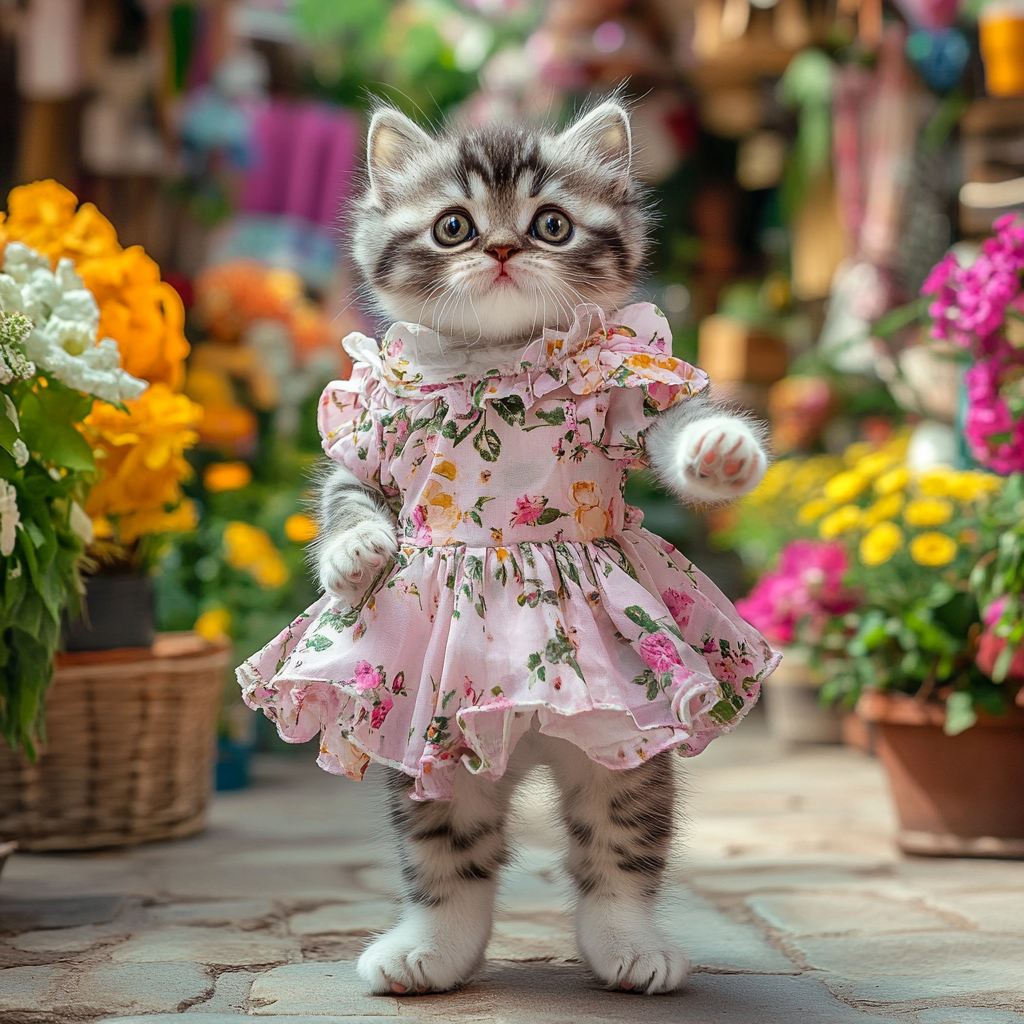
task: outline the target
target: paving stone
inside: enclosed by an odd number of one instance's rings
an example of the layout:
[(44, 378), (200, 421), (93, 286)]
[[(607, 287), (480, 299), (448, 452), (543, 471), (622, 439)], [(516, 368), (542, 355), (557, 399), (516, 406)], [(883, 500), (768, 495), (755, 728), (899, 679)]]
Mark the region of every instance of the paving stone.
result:
[[(241, 1014), (245, 1013), (249, 993), (252, 983), (261, 972), (234, 970), (218, 974), (213, 993), (210, 998), (189, 1008), (189, 1013), (218, 1014)], [(205, 1021), (201, 1024), (211, 1024), (211, 1022)]]
[[(393, 1024), (395, 1018), (391, 1016), (369, 1016), (359, 1015), (331, 1016), (299, 1014), (301, 1015), (261, 1015), (260, 1020), (266, 1024)], [(105, 1017), (94, 1024), (182, 1024), (180, 1014), (152, 1014), (141, 1016), (119, 1017)], [(190, 1012), (190, 1024), (239, 1024), (246, 1018), (243, 1014)], [(401, 1020), (410, 1024), (419, 1024), (419, 1018), (413, 1017), (403, 1014)]]
[(979, 1008), (952, 1007), (952, 1008), (933, 1009), (918, 1011), (916, 1015), (917, 1024), (1020, 1024), (1024, 1021), (1023, 1017), (1010, 1010)]
[(813, 893), (770, 894), (749, 897), (745, 903), (770, 927), (797, 935), (838, 934), (852, 932), (887, 933), (938, 930), (950, 927), (948, 922), (938, 914), (892, 900), (886, 900), (867, 894), (849, 894), (821, 891)]
[(692, 896), (674, 899), (663, 915), (663, 919), (669, 933), (681, 943), (687, 951), (695, 968), (762, 973), (797, 973), (800, 969), (768, 942), (762, 933), (754, 926), (735, 921), (716, 910), (711, 904)]
[(863, 888), (862, 881), (855, 873), (838, 871), (833, 868), (823, 868), (819, 865), (810, 865), (802, 869), (791, 866), (786, 870), (775, 867), (763, 867), (756, 870), (745, 870), (710, 872), (688, 872), (684, 880), (696, 890), (709, 893), (738, 894), (780, 891), (841, 890)]
[(263, 965), (293, 962), (301, 958), (300, 946), (294, 939), (277, 937), (261, 932), (246, 932), (217, 928), (179, 927), (169, 926), (156, 931), (136, 936), (111, 951), (111, 961), (123, 963), (144, 963), (186, 961), (225, 966)]
[(0, 1011), (44, 1011), (50, 1009), (62, 982), (67, 977), (67, 971), (52, 965), (42, 965), (11, 968), (0, 971)]
[(921, 933), (911, 936), (876, 935), (827, 938), (800, 938), (793, 940), (810, 966), (829, 972), (833, 977), (826, 979), (830, 988), (855, 1002), (892, 1003), (957, 996), (966, 1002), (973, 996), (985, 993), (1011, 993), (1024, 996), (1024, 940), (996, 937), (970, 932)]
[[(34, 899), (0, 899), (0, 931), (10, 932), (57, 928), (68, 928), (111, 921), (124, 906), (124, 898), (120, 895), (103, 895)], [(28, 859), (18, 858), (19, 863)]]
[(372, 931), (386, 929), (398, 918), (398, 908), (395, 902), (377, 900), (324, 906), (314, 911), (294, 914), (289, 918), (289, 930), (296, 935), (304, 935)]
[(554, 959), (575, 959), (577, 955), (572, 923), (567, 915), (548, 912), (522, 916), (503, 915), (496, 921), (487, 952), (488, 958), (497, 960)]
[(964, 917), (982, 931), (1002, 933), (1024, 936), (1024, 877), (1020, 885), (1007, 891), (992, 893), (945, 893), (934, 901), (936, 906)]
[(250, 1014), (261, 1015), (333, 1014), (344, 1017), (358, 1015), (385, 1017), (399, 1016), (398, 1000), (391, 997), (366, 995), (364, 983), (356, 975), (354, 963), (304, 963), (275, 968), (255, 979), (250, 992)]
[(76, 952), (85, 950), (102, 943), (111, 943), (123, 940), (131, 934), (131, 928), (115, 922), (104, 925), (87, 925), (79, 927), (62, 929), (49, 929), (22, 933), (8, 941), (11, 946), (24, 951), (41, 953), (50, 952)]
[(253, 927), (276, 912), (272, 900), (219, 900), (190, 903), (181, 903), (146, 908), (152, 921), (169, 924), (212, 925), (233, 924), (240, 927)]

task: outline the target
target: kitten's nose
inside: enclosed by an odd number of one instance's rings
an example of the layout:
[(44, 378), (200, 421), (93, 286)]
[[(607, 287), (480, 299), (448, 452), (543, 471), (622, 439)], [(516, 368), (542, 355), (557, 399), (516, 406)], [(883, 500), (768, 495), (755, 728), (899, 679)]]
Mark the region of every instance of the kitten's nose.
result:
[(500, 263), (504, 263), (513, 255), (522, 250), (512, 246), (493, 246), (485, 250), (488, 255), (495, 259)]

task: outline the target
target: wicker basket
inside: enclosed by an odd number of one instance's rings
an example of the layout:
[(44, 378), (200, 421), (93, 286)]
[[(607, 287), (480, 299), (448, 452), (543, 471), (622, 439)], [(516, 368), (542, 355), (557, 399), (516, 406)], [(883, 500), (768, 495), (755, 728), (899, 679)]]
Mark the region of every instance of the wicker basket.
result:
[(193, 633), (160, 635), (151, 649), (125, 649), (59, 655), (46, 706), (47, 748), (35, 764), (0, 743), (0, 837), (17, 840), (22, 851), (67, 850), (129, 845), (190, 835), (203, 828), (210, 788), (216, 724), (230, 652), (227, 645), (209, 644)]

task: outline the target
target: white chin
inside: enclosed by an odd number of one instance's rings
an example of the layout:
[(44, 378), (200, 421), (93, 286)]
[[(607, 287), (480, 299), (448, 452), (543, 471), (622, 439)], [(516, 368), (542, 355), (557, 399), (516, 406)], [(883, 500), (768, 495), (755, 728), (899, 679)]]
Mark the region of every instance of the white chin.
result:
[(444, 336), (473, 342), (481, 337), (493, 342), (510, 341), (527, 341), (537, 336), (546, 327), (568, 328), (572, 318), (572, 303), (564, 298), (557, 302), (549, 293), (513, 284), (481, 289), (457, 309), (440, 311), (442, 316), (432, 326)]

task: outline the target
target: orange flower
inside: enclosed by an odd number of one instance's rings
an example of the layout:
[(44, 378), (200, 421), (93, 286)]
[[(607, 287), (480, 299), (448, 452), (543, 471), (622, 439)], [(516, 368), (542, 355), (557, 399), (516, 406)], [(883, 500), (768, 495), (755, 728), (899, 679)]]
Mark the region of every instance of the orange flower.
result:
[(295, 543), (306, 543), (316, 538), (319, 532), (317, 522), (309, 516), (301, 513), (297, 513), (288, 517), (284, 525), (285, 534), (289, 540)]
[(213, 463), (206, 468), (203, 477), (203, 482), (206, 489), (213, 493), (235, 490), (245, 487), (252, 479), (252, 473), (248, 463), (237, 461)]

